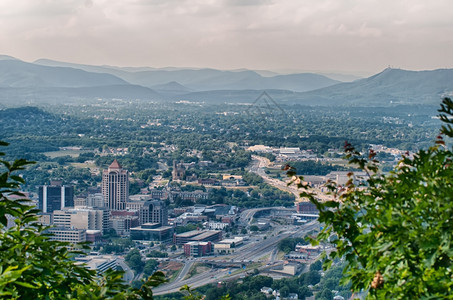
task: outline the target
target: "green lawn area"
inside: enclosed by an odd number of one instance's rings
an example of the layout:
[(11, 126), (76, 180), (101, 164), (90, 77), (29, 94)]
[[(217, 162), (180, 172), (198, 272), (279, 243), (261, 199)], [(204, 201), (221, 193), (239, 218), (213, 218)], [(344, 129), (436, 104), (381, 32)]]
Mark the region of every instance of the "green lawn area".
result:
[(77, 157), (82, 153), (93, 152), (90, 150), (61, 150), (57, 151), (45, 152), (43, 154), (51, 158), (53, 158), (65, 156)]
[(98, 167), (93, 163), (72, 163), (70, 164), (76, 168), (87, 168), (94, 169)]

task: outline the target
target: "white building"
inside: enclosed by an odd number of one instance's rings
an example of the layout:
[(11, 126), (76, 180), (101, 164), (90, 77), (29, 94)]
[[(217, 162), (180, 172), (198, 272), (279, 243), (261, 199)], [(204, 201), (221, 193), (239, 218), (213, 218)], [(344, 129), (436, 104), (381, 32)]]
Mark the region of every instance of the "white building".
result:
[(77, 229), (60, 227), (54, 227), (48, 230), (50, 231), (48, 232), (54, 234), (49, 239), (64, 242), (76, 243), (85, 242), (86, 240), (86, 230), (81, 229)]
[(69, 228), (83, 229), (88, 230), (99, 230), (105, 232), (109, 227), (109, 211), (101, 209), (77, 208), (69, 208), (71, 209), (58, 210), (54, 211), (53, 216), (53, 224), (57, 226)]
[(96, 208), (103, 208), (104, 206), (104, 197), (102, 193), (96, 193), (94, 194), (89, 194), (86, 200), (86, 206)]
[(208, 222), (207, 224), (207, 228), (210, 230), (221, 230), (225, 229), (225, 228), (230, 225), (228, 223), (214, 222)]
[(237, 247), (243, 244), (243, 237), (235, 237), (232, 239), (225, 239), (218, 242), (214, 244), (214, 251), (215, 253), (224, 254), (234, 253)]
[(118, 268), (118, 262), (116, 257), (111, 255), (103, 255), (99, 256), (97, 255), (88, 255), (90, 256), (85, 256), (77, 257), (76, 260), (84, 264), (89, 268), (87, 269), (95, 270), (101, 273), (103, 273), (109, 269), (117, 270)]

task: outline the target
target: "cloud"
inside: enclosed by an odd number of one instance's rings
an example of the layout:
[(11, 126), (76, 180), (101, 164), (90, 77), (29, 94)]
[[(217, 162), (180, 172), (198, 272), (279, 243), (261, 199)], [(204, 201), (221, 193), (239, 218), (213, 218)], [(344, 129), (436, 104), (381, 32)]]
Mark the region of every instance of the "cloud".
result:
[[(425, 1), (421, 0), (343, 0), (253, 0), (249, 1), (231, 0), (216, 1), (188, 0), (31, 0), (1, 0), (0, 5), (0, 52), (30, 60), (42, 57), (89, 63), (129, 65), (151, 65), (160, 66), (171, 65), (234, 68), (244, 67), (255, 68), (317, 68), (323, 69), (335, 67), (356, 69), (363, 67), (377, 70), (388, 65), (390, 61), (406, 61), (408, 65), (419, 67), (424, 60), (426, 67), (438, 65), (442, 62), (453, 64), (453, 58), (437, 48), (453, 44), (453, 20), (450, 15), (453, 10), (453, 2), (446, 0)], [(414, 47), (410, 56), (413, 61), (408, 61), (407, 47)], [(369, 60), (370, 55), (380, 59)]]

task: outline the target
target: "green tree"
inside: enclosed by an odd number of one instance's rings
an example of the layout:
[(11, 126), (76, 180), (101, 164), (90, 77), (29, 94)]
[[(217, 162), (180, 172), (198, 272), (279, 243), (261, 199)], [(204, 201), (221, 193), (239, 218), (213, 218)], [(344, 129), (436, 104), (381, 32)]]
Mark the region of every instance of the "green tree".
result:
[(137, 273), (139, 273), (143, 270), (144, 266), (144, 261), (143, 261), (140, 253), (139, 250), (134, 248), (135, 249), (131, 249), (125, 258), (125, 261), (129, 266), (132, 269)]
[(251, 226), (250, 227), (250, 231), (257, 232), (255, 231), (259, 231), (259, 230), (258, 226), (254, 225), (253, 225)]
[(324, 289), (316, 295), (315, 299), (318, 300), (331, 300), (333, 299), (333, 295), (330, 289)]
[[(183, 285), (185, 286), (181, 287), (180, 291), (184, 293), (184, 300), (199, 300), (204, 299), (204, 296), (201, 295), (197, 292), (191, 289), (188, 285)], [(218, 295), (216, 295), (217, 298), (215, 299), (224, 300), (231, 300), (229, 294), (228, 294), (220, 296)]]
[(156, 250), (152, 250), (145, 256), (150, 257), (156, 257), (161, 258), (168, 257), (168, 253), (164, 252), (161, 252)]
[(322, 262), (319, 260), (310, 265), (310, 271), (317, 271), (322, 270)]
[(279, 291), (281, 296), (284, 297), (288, 297), (289, 293), (290, 293), (289, 288), (288, 286), (283, 286)]
[(182, 233), (190, 231), (195, 230), (199, 227), (198, 224), (188, 224), (184, 226), (176, 226), (175, 230), (177, 234), (178, 233)]
[(153, 274), (155, 270), (159, 264), (156, 260), (152, 259), (148, 259), (150, 260), (147, 260), (143, 269), (143, 272), (146, 277), (147, 277)]
[(321, 279), (321, 276), (318, 271), (312, 271), (312, 270), (308, 272), (301, 275), (304, 275), (302, 276), (304, 284), (309, 285), (315, 285), (319, 283)]
[(283, 238), (278, 244), (278, 249), (283, 252), (288, 253), (291, 251), (294, 251), (297, 244), (301, 244), (304, 245), (308, 244), (308, 243), (305, 238)]
[(405, 155), (394, 170), (388, 176), (379, 172), (379, 164), (374, 158), (375, 152), (370, 150), (366, 158), (349, 144), (345, 145), (347, 156), (351, 163), (368, 174), (367, 181), (355, 185), (352, 177), (344, 187), (328, 184), (334, 200), (321, 203), (309, 191), (301, 194), (309, 198), (317, 207), (320, 212), (319, 221), (326, 224), (316, 241), (327, 241), (333, 234), (339, 238), (331, 242), (336, 246), (336, 251), (331, 252), (325, 262), (327, 268), (331, 263), (331, 259), (344, 257), (348, 263), (344, 270), (344, 282), (350, 281), (352, 290), (357, 291), (368, 290), (368, 298), (373, 299), (453, 299), (453, 219), (453, 151), (447, 147), (442, 135), (453, 137), (453, 100), (446, 98), (442, 103), (439, 117), (444, 123), (434, 146), (424, 150), (418, 150), (413, 156)]

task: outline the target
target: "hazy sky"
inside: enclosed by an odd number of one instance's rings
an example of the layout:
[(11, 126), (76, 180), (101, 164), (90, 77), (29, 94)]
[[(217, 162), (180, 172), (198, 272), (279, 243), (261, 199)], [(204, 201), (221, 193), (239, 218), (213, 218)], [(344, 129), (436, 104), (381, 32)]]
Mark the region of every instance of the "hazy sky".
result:
[(42, 58), (89, 64), (105, 64), (123, 66), (154, 66), (208, 67), (226, 69), (244, 68), (281, 70), (285, 69), (376, 73), (389, 66), (413, 70), (443, 68), (453, 68), (453, 1), (449, 0), (230, 0), (209, 1), (153, 0), (0, 0), (0, 54), (11, 55), (26, 61)]

